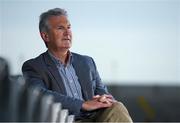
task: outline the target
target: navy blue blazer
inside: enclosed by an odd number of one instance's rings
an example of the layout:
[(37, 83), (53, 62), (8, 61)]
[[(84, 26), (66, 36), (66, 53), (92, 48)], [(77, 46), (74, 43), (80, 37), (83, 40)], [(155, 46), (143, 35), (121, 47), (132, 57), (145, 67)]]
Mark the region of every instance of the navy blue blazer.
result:
[[(44, 93), (51, 94), (54, 96), (55, 102), (59, 102), (62, 104), (62, 108), (68, 109), (70, 113), (78, 116), (80, 114), (83, 101), (75, 98), (69, 97), (68, 98), (67, 93), (61, 77), (55, 64), (50, 57), (47, 51), (39, 56), (33, 59), (31, 59), (27, 61), (23, 64), (22, 71), (27, 83), (30, 85), (35, 86), (39, 86), (39, 87)], [(81, 87), (82, 94), (84, 101), (90, 100), (93, 96), (98, 94), (100, 95), (104, 94), (108, 94), (108, 92), (104, 84), (102, 83), (96, 67), (95, 63), (91, 57), (81, 55), (74, 53), (72, 53), (72, 63), (79, 80)]]

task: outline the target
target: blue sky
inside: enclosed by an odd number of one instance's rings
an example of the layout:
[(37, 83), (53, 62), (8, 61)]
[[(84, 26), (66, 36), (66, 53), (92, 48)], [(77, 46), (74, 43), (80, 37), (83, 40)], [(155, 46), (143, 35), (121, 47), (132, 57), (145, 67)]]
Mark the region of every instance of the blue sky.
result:
[(51, 8), (60, 7), (65, 9), (68, 11), (70, 22), (71, 20), (73, 35), (73, 46), (70, 50), (78, 53), (92, 56), (96, 62), (100, 74), (103, 81), (125, 84), (180, 84), (180, 30), (180, 0), (97, 0), (79, 1), (42, 0), (0, 0), (1, 9), (0, 22), (1, 29), (0, 54), (9, 60), (11, 67), (12, 74), (17, 74), (21, 73), (21, 66), (24, 61), (28, 59), (36, 56), (46, 50), (46, 49), (39, 35), (38, 26), (39, 15), (43, 12)]

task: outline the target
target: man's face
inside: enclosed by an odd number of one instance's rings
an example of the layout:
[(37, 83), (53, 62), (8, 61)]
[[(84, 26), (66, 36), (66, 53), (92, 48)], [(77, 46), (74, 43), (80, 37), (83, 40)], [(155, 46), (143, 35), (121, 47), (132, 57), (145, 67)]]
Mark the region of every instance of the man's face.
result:
[(49, 30), (47, 34), (47, 39), (46, 41), (48, 45), (48, 48), (54, 50), (61, 50), (65, 51), (69, 50), (70, 46), (71, 48), (72, 42), (72, 38), (71, 27), (70, 22), (69, 22), (67, 17), (62, 15), (63, 16), (53, 16), (49, 18), (48, 23), (50, 27), (49, 26)]

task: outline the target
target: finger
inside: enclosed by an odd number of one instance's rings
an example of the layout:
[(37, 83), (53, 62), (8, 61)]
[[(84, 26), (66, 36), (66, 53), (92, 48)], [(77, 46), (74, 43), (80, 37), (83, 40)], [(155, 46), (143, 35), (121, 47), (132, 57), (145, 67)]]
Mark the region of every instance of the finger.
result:
[(114, 96), (105, 94), (103, 95), (107, 98), (109, 98), (113, 99), (113, 97)]
[(113, 103), (117, 102), (117, 101), (113, 99), (107, 98), (106, 100), (111, 103)]
[(97, 95), (93, 96), (93, 100), (94, 99), (100, 98), (100, 95)]
[(119, 102), (113, 98), (107, 98), (105, 99), (112, 103), (114, 103)]
[(106, 97), (104, 95), (100, 97), (98, 101), (103, 102), (107, 101), (106, 100)]
[(112, 106), (112, 103), (108, 102), (105, 103), (101, 102), (101, 106), (104, 107), (108, 107)]
[(113, 100), (109, 98), (107, 98), (104, 96), (103, 96), (97, 101), (108, 104), (112, 104), (113, 102)]

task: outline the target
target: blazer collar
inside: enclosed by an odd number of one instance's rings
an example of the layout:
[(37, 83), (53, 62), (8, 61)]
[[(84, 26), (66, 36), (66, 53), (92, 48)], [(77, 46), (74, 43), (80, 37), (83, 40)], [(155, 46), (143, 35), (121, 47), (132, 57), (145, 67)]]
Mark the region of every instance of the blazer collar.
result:
[(56, 65), (51, 58), (48, 53), (48, 51), (47, 51), (43, 54), (44, 56), (44, 60), (46, 64), (48, 69), (56, 81), (61, 90), (61, 91), (63, 94), (67, 94), (66, 89), (65, 91), (65, 86), (62, 79), (56, 66)]
[(75, 70), (76, 74), (78, 77), (78, 79), (80, 83), (82, 90), (81, 88), (84, 100), (88, 100), (92, 98), (93, 94), (91, 87), (92, 87), (91, 83), (89, 82), (87, 78), (89, 78), (89, 73), (88, 75), (87, 71), (86, 67), (87, 69), (87, 64), (84, 63), (83, 59), (79, 57), (80, 56), (75, 54), (75, 53), (72, 53), (73, 57), (72, 64)]

